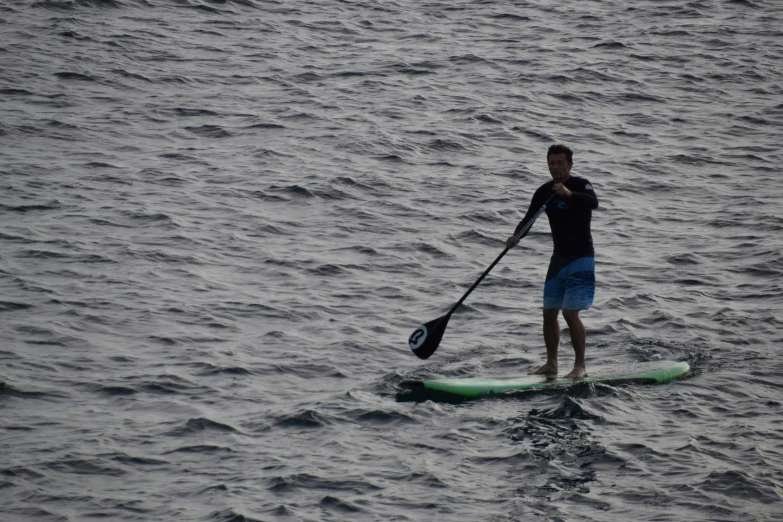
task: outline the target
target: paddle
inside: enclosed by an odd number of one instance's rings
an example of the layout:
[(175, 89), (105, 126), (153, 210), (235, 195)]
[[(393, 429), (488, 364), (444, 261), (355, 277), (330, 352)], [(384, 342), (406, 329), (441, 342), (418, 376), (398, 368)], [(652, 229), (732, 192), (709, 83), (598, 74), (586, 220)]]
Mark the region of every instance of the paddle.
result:
[[(509, 250), (507, 246), (503, 251), (468, 290), (456, 304), (451, 308), (447, 314), (434, 320), (420, 326), (413, 332), (409, 338), (409, 345), (414, 354), (421, 359), (428, 359), (436, 350), (440, 343), (451, 315), (455, 312), (468, 296), (481, 282)], [(548, 203), (554, 197), (554, 193), (532, 218), (515, 236), (519, 239), (530, 229), (535, 221), (544, 211)]]

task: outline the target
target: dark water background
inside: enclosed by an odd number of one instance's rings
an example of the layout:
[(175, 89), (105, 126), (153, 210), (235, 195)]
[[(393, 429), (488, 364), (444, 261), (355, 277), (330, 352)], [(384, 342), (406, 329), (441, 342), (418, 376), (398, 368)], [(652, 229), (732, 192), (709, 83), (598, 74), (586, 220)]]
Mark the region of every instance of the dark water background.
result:
[[(624, 1), (388, 1), (8, 0), (0, 8), (0, 325), (0, 521), (517, 520), (780, 520), (783, 516), (783, 332), (783, 183), (783, 4), (776, 0)], [(664, 359), (689, 361), (695, 372), (685, 380), (662, 386), (621, 387), (574, 385), (567, 389), (459, 404), (408, 401), (396, 395), (399, 380), (418, 377), (522, 375), (543, 362), (539, 298), (552, 241), (545, 220), (494, 270), (452, 319), (439, 351), (426, 364), (412, 356), (405, 341), (414, 327), (445, 312), (500, 252), (537, 186), (548, 180), (544, 150), (556, 140), (575, 149), (574, 173), (591, 179), (601, 202), (593, 218), (598, 267), (597, 303), (586, 314), (589, 367)], [(569, 368), (573, 354), (565, 341), (560, 361)]]

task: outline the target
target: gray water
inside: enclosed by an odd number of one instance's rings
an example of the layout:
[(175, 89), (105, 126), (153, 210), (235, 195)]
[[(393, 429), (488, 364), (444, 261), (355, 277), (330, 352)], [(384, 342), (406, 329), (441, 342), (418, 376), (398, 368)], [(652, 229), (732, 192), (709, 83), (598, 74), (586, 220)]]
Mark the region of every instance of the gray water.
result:
[[(387, 1), (9, 0), (0, 7), (0, 330), (0, 521), (521, 520), (780, 520), (783, 516), (782, 236), (783, 6), (778, 0), (624, 1)], [(543, 363), (540, 297), (552, 242), (545, 219), (496, 267), (452, 318), (438, 351), (426, 363), (411, 355), (406, 339), (416, 326), (444, 314), (500, 252), (538, 186), (548, 180), (545, 149), (556, 141), (575, 149), (574, 174), (590, 178), (601, 202), (593, 217), (598, 287), (595, 305), (581, 316), (588, 330), (588, 369), (660, 360), (688, 361), (695, 371), (685, 379), (658, 386), (587, 385), (459, 403), (409, 400), (397, 390), (400, 380), (430, 377), (523, 375)], [(573, 355), (564, 331), (560, 364), (569, 369)]]

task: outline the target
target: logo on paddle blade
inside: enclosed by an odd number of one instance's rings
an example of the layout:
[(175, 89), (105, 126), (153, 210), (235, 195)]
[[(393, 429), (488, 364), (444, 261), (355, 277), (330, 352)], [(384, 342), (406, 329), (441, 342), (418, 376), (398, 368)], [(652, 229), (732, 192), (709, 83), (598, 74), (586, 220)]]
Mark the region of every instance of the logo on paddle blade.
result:
[(428, 331), (425, 325), (422, 325), (413, 332), (409, 338), (409, 345), (412, 351), (414, 351), (422, 345), (426, 339), (428, 334)]

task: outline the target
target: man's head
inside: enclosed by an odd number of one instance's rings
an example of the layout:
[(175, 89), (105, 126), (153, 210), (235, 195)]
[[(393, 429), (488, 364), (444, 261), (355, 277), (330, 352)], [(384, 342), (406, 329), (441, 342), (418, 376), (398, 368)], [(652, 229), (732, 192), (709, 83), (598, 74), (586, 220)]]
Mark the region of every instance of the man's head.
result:
[(560, 144), (556, 144), (549, 147), (547, 154), (547, 161), (550, 173), (555, 183), (564, 183), (570, 175), (570, 171), (573, 164), (573, 152), (567, 146)]

